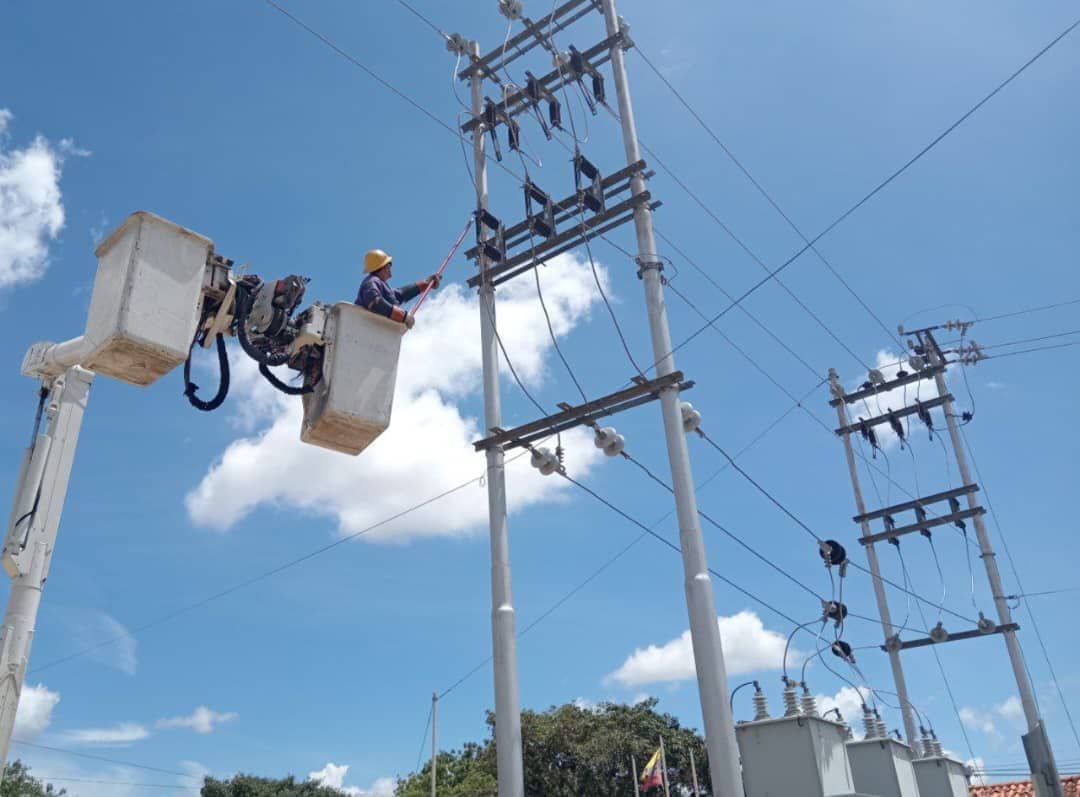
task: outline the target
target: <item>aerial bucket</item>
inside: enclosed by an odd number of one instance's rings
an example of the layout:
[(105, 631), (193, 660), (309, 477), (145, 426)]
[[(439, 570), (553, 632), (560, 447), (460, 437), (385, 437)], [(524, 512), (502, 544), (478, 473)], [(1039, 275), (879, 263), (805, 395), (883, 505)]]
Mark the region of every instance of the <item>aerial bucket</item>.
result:
[(404, 325), (350, 303), (336, 303), (331, 309), (324, 336), (326, 341), (321, 378), (311, 393), (304, 396), (304, 419), (300, 436), (304, 442), (356, 456), (389, 427), (396, 380), (396, 374)]

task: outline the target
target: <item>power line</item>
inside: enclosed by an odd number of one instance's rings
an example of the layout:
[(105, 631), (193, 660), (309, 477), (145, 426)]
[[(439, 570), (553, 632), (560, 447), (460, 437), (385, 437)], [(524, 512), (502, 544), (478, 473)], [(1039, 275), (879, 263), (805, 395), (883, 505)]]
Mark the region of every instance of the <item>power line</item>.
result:
[(1051, 304), (1033, 307), (986, 317), (975, 317), (974, 322), (984, 323), (997, 320), (1049, 310), (1080, 303), (1080, 298), (1077, 298)]
[(1066, 337), (1072, 335), (1080, 334), (1080, 329), (1034, 337), (987, 345), (980, 344), (981, 349), (987, 350), (1041, 341)]
[[(746, 291), (734, 302), (710, 320), (716, 321), (789, 266), (811, 247), (837, 227), (932, 150), (958, 127), (1080, 25), (1079, 18), (1052, 40), (927, 144), (898, 168), (877, 184), (786, 260)], [(678, 344), (660, 360), (683, 348), (700, 335), (710, 325), (706, 324)]]
[(1044, 351), (1072, 347), (1080, 345), (1080, 341), (1071, 342), (1032, 348), (989, 355), (979, 359), (984, 360), (990, 360)]
[(661, 71), (651, 61), (637, 43), (634, 49), (645, 63), (673, 94), (732, 162), (784, 220), (788, 225), (810, 248), (832, 274), (878, 324), (890, 339), (902, 347), (893, 330), (887, 327), (881, 319), (812, 243), (769, 193), (719, 137)]
[(145, 783), (128, 781), (106, 780), (70, 777), (61, 777), (45, 775), (34, 773), (33, 777), (47, 782), (70, 783), (78, 783), (100, 785), (124, 786), (148, 788), (157, 788), (188, 791), (191, 787), (172, 784), (165, 784)]
[(13, 738), (12, 743), (26, 747), (49, 751), (128, 767), (186, 778), (201, 782), (202, 778), (187, 773), (150, 766), (73, 750), (34, 743)]

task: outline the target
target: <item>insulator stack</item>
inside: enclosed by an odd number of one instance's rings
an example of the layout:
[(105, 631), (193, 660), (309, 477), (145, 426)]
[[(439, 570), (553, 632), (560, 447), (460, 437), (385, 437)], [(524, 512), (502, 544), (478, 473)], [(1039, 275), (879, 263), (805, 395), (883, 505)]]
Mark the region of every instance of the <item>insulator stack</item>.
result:
[(933, 755), (936, 757), (944, 757), (944, 752), (941, 743), (937, 738), (935, 733), (932, 728), (930, 732), (931, 738), (930, 742)]
[(803, 690), (802, 699), (802, 711), (805, 716), (810, 717), (819, 717), (816, 701), (815, 697), (811, 694), (805, 682), (802, 683)]
[(547, 448), (537, 448), (532, 451), (530, 461), (531, 465), (538, 470), (544, 475), (550, 475), (559, 470), (560, 464), (557, 456)]
[(917, 751), (921, 758), (930, 758), (934, 756), (932, 742), (925, 728), (920, 726), (921, 737), (919, 741), (919, 748)]
[(785, 709), (785, 717), (799, 716), (801, 713), (798, 696), (796, 688), (796, 682), (789, 679), (785, 679), (785, 686), (783, 692), (783, 697)]
[(754, 721), (761, 721), (769, 718), (767, 701), (767, 697), (759, 685), (757, 685), (753, 697), (753, 703), (755, 711)]
[(702, 415), (688, 402), (681, 402), (680, 409), (684, 431), (688, 433), (696, 431), (700, 426), (702, 422)]
[(854, 739), (854, 735), (852, 730), (849, 724), (845, 721), (841, 719), (841, 723), (843, 727), (846, 741), (850, 741)]
[(877, 723), (875, 719), (873, 711), (869, 707), (864, 704), (862, 708), (863, 714), (863, 720), (865, 736), (869, 739), (879, 738)]
[(621, 453), (625, 447), (625, 440), (613, 427), (595, 428), (594, 445), (600, 449), (608, 456), (615, 456)]
[(887, 727), (885, 723), (882, 719), (877, 709), (874, 709), (874, 719), (877, 732), (877, 738), (885, 739), (889, 736)]

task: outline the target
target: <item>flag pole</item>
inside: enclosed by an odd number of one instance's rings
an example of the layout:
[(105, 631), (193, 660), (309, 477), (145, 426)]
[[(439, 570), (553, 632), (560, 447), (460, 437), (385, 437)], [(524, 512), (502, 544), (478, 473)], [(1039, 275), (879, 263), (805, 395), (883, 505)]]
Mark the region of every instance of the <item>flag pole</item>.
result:
[(631, 758), (632, 772), (634, 787), (634, 793), (635, 797), (640, 797), (639, 787), (638, 780), (638, 776), (636, 768), (636, 762), (634, 757), (631, 753)]
[(693, 790), (695, 797), (700, 797), (699, 786), (696, 771), (695, 759), (693, 751), (691, 748), (690, 755), (691, 772), (692, 776)]
[(659, 738), (661, 758), (661, 771), (665, 797), (670, 797), (669, 783), (667, 773), (666, 754), (662, 734)]

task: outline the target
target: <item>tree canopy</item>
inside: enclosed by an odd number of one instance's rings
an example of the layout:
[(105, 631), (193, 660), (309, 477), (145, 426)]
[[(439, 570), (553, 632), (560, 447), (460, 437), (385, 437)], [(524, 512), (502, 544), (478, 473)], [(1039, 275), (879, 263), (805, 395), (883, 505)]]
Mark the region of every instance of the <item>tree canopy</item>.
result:
[(0, 785), (0, 797), (59, 797), (66, 794), (66, 789), (58, 789), (52, 785), (30, 775), (30, 768), (25, 766), (19, 759), (5, 765), (3, 773), (3, 781)]
[(322, 786), (312, 781), (297, 782), (294, 776), (288, 776), (282, 779), (271, 779), (241, 774), (226, 780), (218, 780), (211, 777), (206, 777), (200, 793), (202, 797), (342, 797), (343, 792), (334, 788)]
[[(663, 736), (666, 753), (668, 779), (674, 793), (691, 786), (690, 754), (693, 750), (701, 795), (710, 795), (707, 759), (703, 740), (693, 729), (683, 728), (675, 717), (655, 711), (658, 700), (652, 698), (633, 705), (602, 703), (594, 708), (569, 703), (543, 712), (525, 711), (521, 714), (526, 795), (550, 797), (580, 797), (584, 795), (634, 795), (630, 755), (634, 755), (639, 772), (659, 745), (659, 736)], [(497, 794), (495, 741), (490, 738), (481, 743), (468, 743), (462, 750), (439, 753), (437, 760), (437, 793), (439, 797), (480, 797)], [(400, 780), (395, 793), (397, 797), (428, 797), (430, 793), (430, 761), (420, 771)], [(493, 738), (495, 720), (490, 711), (486, 720)]]

